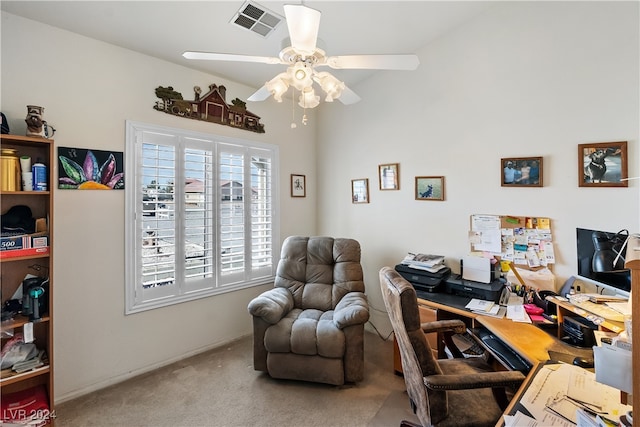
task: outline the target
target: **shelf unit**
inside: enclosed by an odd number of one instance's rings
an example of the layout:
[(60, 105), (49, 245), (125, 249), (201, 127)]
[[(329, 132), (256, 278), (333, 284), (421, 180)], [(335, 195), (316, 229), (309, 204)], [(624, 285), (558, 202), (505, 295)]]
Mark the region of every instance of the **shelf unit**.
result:
[[(30, 156), (33, 163), (39, 161), (47, 166), (47, 175), (48, 191), (0, 191), (0, 211), (3, 215), (14, 205), (27, 205), (31, 210), (34, 218), (47, 218), (49, 253), (6, 258), (0, 258), (0, 275), (2, 304), (11, 299), (27, 274), (49, 278), (48, 309), (39, 322), (33, 322), (33, 330), (34, 342), (38, 348), (45, 350), (48, 363), (41, 367), (18, 374), (9, 370), (3, 370), (0, 380), (0, 389), (3, 400), (5, 395), (41, 385), (46, 389), (50, 414), (54, 414), (53, 353), (53, 291), (54, 287), (53, 274), (53, 190), (54, 141), (50, 139), (4, 134), (0, 136), (0, 145), (2, 149), (9, 148), (16, 149), (18, 156)], [(8, 340), (5, 336), (5, 332), (22, 332), (24, 327), (30, 323), (28, 317), (17, 314), (14, 318), (1, 323), (3, 347)]]

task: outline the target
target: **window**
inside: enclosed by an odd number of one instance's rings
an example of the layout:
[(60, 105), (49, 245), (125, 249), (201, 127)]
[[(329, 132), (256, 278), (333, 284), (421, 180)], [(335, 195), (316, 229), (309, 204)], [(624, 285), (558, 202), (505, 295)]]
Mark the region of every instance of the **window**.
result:
[(270, 145), (127, 121), (126, 172), (129, 182), (126, 187), (126, 314), (132, 313), (266, 283), (273, 280), (276, 257), (279, 252), (277, 204), (277, 147)]

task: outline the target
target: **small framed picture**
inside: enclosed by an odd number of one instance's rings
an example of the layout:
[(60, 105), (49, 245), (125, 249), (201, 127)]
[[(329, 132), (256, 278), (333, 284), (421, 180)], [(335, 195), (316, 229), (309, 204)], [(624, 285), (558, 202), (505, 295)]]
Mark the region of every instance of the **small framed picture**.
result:
[(291, 174), (291, 197), (306, 197), (306, 176), (298, 174)]
[(379, 186), (380, 190), (399, 190), (399, 163), (394, 163), (392, 164), (385, 164), (379, 165)]
[(443, 201), (445, 195), (444, 180), (444, 176), (417, 176), (415, 179), (415, 200), (424, 200)]
[(627, 162), (627, 141), (621, 142), (607, 142), (587, 144), (580, 144), (578, 147), (578, 165), (579, 187), (628, 187)]
[(352, 203), (369, 203), (369, 188), (368, 179), (365, 178), (361, 179), (352, 179)]
[(543, 187), (543, 157), (521, 157), (519, 158), (501, 158), (501, 186), (506, 187)]

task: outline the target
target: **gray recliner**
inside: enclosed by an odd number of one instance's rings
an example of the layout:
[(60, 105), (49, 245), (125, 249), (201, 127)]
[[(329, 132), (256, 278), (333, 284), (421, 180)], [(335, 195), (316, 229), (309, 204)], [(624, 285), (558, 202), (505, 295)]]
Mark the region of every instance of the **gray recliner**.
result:
[(248, 305), (248, 309), (253, 318), (254, 369), (264, 371), (274, 378), (300, 380), (337, 385), (363, 380), (364, 372), (364, 326), (369, 318), (368, 302), (364, 292), (363, 272), (360, 262), (360, 245), (356, 240), (344, 238), (291, 236), (284, 241), (273, 288), (253, 299)]

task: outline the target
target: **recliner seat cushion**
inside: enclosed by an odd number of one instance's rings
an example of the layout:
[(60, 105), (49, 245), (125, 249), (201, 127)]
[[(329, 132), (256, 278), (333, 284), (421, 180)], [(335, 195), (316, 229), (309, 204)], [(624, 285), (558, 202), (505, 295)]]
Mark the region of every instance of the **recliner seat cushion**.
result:
[(333, 310), (323, 312), (315, 309), (293, 309), (280, 322), (267, 328), (264, 339), (264, 344), (267, 351), (277, 353), (292, 353), (302, 355), (317, 355), (328, 358), (342, 358), (345, 353), (346, 344), (344, 333), (336, 327), (333, 318)]

